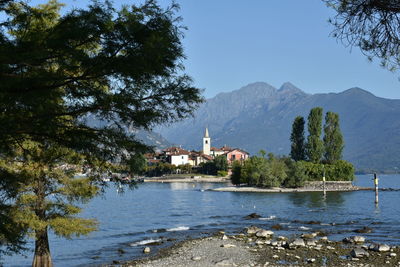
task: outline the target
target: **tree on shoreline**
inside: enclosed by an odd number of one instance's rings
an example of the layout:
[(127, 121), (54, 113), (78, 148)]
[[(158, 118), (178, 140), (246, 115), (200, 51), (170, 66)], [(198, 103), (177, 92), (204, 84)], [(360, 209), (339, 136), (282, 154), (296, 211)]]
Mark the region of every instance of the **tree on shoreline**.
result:
[[(7, 225), (14, 224), (16, 229), (22, 228), (21, 233), (29, 232), (35, 236), (35, 254), (33, 266), (52, 266), (47, 233), (50, 227), (57, 235), (67, 237), (83, 234), (95, 229), (95, 222), (77, 218), (78, 209), (76, 203), (86, 201), (97, 194), (101, 185), (99, 173), (107, 167), (107, 162), (118, 159), (125, 164), (132, 156), (150, 149), (125, 130), (131, 127), (150, 129), (157, 124), (175, 121), (189, 116), (202, 100), (201, 91), (193, 86), (190, 77), (182, 73), (181, 61), (184, 57), (181, 41), (183, 28), (175, 14), (177, 8), (176, 4), (164, 10), (151, 0), (139, 6), (124, 7), (118, 12), (108, 2), (95, 2), (86, 9), (75, 9), (59, 16), (61, 4), (53, 0), (48, 3), (34, 7), (22, 2), (7, 1), (0, 6), (6, 17), (0, 24), (0, 126), (0, 155), (1, 195), (6, 195), (8, 199), (0, 199), (10, 212), (2, 213), (10, 221)], [(88, 178), (78, 178), (75, 174), (83, 164), (92, 170)], [(89, 120), (94, 117), (107, 121), (105, 126), (91, 126)], [(11, 242), (1, 242), (10, 247), (18, 241), (11, 235), (3, 238)]]
[(291, 150), (290, 155), (293, 160), (298, 161), (305, 160), (305, 147), (304, 128), (305, 122), (303, 117), (299, 116), (297, 116), (294, 121), (292, 125), (292, 130), (290, 138), (291, 144)]
[(400, 65), (400, 57), (399, 53), (400, 47), (400, 5), (399, 1), (378, 0), (359, 0), (355, 1), (341, 0), (323, 0), (327, 5), (336, 11), (336, 15), (330, 21), (334, 28), (332, 35), (347, 46), (357, 46), (369, 59), (378, 58), (381, 60), (381, 66), (392, 71), (399, 69)]
[(306, 150), (306, 155), (308, 160), (314, 163), (318, 163), (321, 161), (323, 153), (323, 143), (320, 137), (322, 130), (322, 119), (323, 115), (321, 107), (314, 107), (310, 112), (308, 118), (308, 130), (309, 134), (307, 139)]
[(324, 141), (324, 157), (325, 161), (329, 164), (333, 164), (334, 163), (342, 158), (342, 152), (344, 147), (344, 143), (342, 134), (340, 130), (339, 121), (339, 114), (331, 112), (327, 112), (325, 117), (324, 134), (323, 143)]

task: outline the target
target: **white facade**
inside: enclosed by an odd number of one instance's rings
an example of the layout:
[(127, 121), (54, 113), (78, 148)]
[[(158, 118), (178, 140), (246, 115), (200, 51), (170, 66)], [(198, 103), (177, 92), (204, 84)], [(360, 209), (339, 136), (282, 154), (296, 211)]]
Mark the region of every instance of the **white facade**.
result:
[(188, 155), (170, 155), (170, 163), (176, 166), (187, 164), (189, 163)]
[(211, 138), (209, 137), (208, 128), (205, 129), (205, 134), (203, 138), (203, 154), (208, 155), (210, 155), (211, 151), (210, 152), (211, 146)]

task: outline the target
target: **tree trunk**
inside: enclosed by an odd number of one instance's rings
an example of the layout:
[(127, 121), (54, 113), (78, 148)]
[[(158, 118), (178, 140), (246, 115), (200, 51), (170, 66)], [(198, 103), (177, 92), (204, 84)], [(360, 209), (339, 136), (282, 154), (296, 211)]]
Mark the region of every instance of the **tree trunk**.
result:
[(53, 266), (50, 253), (48, 237), (47, 230), (47, 226), (45, 229), (36, 231), (35, 249), (35, 253), (32, 265), (32, 267), (51, 267)]

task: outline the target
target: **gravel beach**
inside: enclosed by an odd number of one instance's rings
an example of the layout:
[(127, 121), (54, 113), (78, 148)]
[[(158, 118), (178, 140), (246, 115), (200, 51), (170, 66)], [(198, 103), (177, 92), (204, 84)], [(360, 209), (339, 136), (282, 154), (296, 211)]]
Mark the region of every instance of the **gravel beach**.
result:
[(304, 234), (290, 239), (282, 236), (275, 237), (272, 231), (250, 226), (243, 233), (228, 236), (221, 232), (214, 236), (185, 241), (161, 250), (156, 256), (128, 262), (118, 266), (130, 266), (153, 267), (178, 266), (210, 267), (219, 266), (364, 266), (400, 266), (400, 248), (383, 244), (371, 244), (361, 236), (351, 236), (339, 242), (330, 241), (328, 238), (317, 233)]

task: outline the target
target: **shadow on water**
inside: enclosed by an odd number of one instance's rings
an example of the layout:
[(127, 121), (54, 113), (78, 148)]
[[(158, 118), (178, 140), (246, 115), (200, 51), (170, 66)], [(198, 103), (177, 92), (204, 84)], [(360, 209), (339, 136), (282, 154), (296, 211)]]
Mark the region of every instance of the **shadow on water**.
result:
[(303, 193), (297, 193), (289, 194), (288, 198), (292, 203), (294, 205), (300, 207), (304, 207), (304, 206), (312, 208), (322, 208), (328, 206), (339, 206), (344, 205), (345, 201), (342, 195), (346, 193), (341, 192), (327, 192), (325, 197), (322, 192), (305, 192)]

